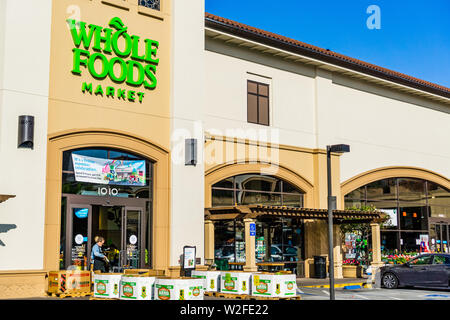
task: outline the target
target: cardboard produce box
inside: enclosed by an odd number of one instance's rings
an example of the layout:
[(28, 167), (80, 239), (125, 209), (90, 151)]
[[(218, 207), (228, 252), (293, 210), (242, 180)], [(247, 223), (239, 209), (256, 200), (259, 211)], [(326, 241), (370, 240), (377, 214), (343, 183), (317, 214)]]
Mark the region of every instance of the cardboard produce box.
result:
[(297, 288), (296, 275), (294, 274), (285, 274), (283, 275), (279, 275), (279, 277), (281, 281), (281, 290), (280, 297), (293, 297), (297, 296)]
[(49, 272), (48, 277), (48, 294), (59, 294), (90, 293), (91, 291), (90, 281), (91, 274), (89, 271), (71, 270), (62, 270), (58, 271), (53, 271)]
[(224, 293), (239, 294), (245, 294), (250, 295), (251, 291), (251, 284), (252, 272), (242, 272), (236, 271), (232, 272), (228, 271), (222, 271), (220, 275), (220, 292)]
[(141, 275), (122, 275), (120, 282), (120, 300), (154, 300), (154, 285), (156, 278), (154, 277), (149, 277)]
[(178, 278), (163, 277), (155, 279), (155, 300), (203, 300), (204, 296), (203, 283), (203, 279), (187, 278)]
[(292, 297), (297, 295), (296, 291), (297, 287), (296, 282), (296, 276), (292, 274), (280, 274), (261, 273), (257, 274), (252, 274), (252, 288), (251, 292), (252, 296), (275, 297)]
[(204, 291), (215, 292), (219, 292), (220, 282), (220, 276), (221, 272), (219, 271), (204, 271), (194, 270), (190, 275), (194, 278), (203, 279), (203, 285)]
[(119, 299), (120, 287), (120, 281), (123, 274), (121, 273), (94, 273), (93, 277), (94, 291), (94, 297), (99, 298)]

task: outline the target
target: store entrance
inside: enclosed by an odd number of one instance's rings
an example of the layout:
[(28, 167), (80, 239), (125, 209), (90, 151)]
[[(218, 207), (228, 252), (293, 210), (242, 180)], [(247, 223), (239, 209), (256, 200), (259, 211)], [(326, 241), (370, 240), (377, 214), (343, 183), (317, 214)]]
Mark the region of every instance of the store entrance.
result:
[(440, 253), (449, 253), (450, 251), (448, 242), (449, 242), (450, 231), (449, 224), (447, 223), (435, 223), (430, 225), (430, 243), (433, 251)]
[(90, 258), (92, 247), (95, 242), (95, 237), (100, 236), (106, 239), (102, 249), (107, 255), (110, 262), (108, 266), (109, 271), (115, 271), (121, 268), (143, 268), (148, 260), (148, 253), (145, 248), (146, 231), (144, 227), (147, 222), (144, 214), (146, 203), (146, 199), (71, 195), (65, 195), (66, 201), (66, 231), (64, 269), (73, 268), (84, 270), (90, 270)]

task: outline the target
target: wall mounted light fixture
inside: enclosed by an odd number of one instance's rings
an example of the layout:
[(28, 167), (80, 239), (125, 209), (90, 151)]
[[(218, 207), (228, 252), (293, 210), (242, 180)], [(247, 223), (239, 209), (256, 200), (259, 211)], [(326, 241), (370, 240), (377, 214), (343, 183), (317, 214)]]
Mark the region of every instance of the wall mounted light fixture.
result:
[(24, 148), (33, 149), (34, 145), (34, 116), (26, 115), (20, 115), (18, 121), (18, 148)]
[(197, 163), (197, 139), (185, 139), (185, 165), (191, 165), (195, 166)]

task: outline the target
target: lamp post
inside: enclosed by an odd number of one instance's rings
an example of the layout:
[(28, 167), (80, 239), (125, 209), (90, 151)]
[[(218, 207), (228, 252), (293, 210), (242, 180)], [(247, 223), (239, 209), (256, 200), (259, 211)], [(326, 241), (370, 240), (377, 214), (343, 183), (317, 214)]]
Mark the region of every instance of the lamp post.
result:
[(334, 279), (334, 268), (333, 245), (333, 217), (332, 212), (336, 204), (336, 198), (332, 196), (331, 175), (331, 152), (340, 153), (350, 152), (350, 145), (340, 144), (338, 145), (332, 145), (327, 146), (327, 171), (328, 203), (328, 214), (329, 252), (329, 268), (330, 290), (330, 300), (335, 300)]

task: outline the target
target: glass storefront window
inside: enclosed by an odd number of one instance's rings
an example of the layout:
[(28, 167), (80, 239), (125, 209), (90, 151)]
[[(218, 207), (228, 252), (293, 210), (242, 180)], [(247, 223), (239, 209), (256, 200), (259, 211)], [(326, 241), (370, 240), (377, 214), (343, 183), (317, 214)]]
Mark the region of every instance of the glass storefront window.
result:
[(389, 232), (387, 231), (383, 232), (382, 230), (381, 235), (381, 251), (385, 254), (391, 253), (392, 249), (393, 248), (397, 248), (398, 244), (399, 238), (398, 239), (399, 234), (397, 231)]
[(231, 190), (213, 189), (212, 192), (212, 205), (215, 206), (234, 206), (233, 191)]
[(450, 191), (445, 189), (438, 185), (432, 182), (428, 182), (427, 186), (428, 198), (427, 196), (428, 204), (430, 211), (430, 217), (446, 218), (450, 218)]
[(303, 207), (303, 196), (300, 195), (284, 194), (282, 196), (282, 203), (284, 206), (297, 207)]
[(281, 196), (280, 194), (265, 193), (259, 192), (239, 191), (237, 194), (238, 203), (245, 205), (256, 204), (268, 205), (272, 205), (277, 206), (282, 205)]
[(145, 185), (119, 184), (113, 182), (108, 184), (81, 181), (77, 181), (76, 178), (73, 165), (72, 154), (113, 161), (116, 160), (135, 161), (144, 160), (135, 155), (118, 150), (97, 148), (82, 149), (63, 152), (62, 194), (75, 194), (97, 196), (109, 196), (133, 198), (151, 198), (152, 169), (152, 163), (145, 160), (145, 180)]
[(428, 224), (427, 209), (425, 206), (421, 206), (416, 204), (407, 204), (400, 202), (399, 212), (400, 218), (400, 230), (423, 230), (428, 231)]
[(221, 259), (223, 258), (228, 259), (229, 262), (235, 262), (235, 244), (236, 240), (235, 231), (235, 221), (219, 221), (214, 224), (215, 230), (215, 258)]
[(349, 209), (352, 208), (361, 208), (361, 207), (366, 205), (365, 200), (358, 199), (354, 199), (345, 197), (345, 208)]
[(396, 183), (395, 179), (386, 179), (377, 181), (371, 183), (366, 186), (367, 190), (367, 201), (397, 201), (397, 196)]
[(349, 199), (365, 200), (366, 198), (366, 191), (365, 186), (359, 188), (354, 190), (346, 195), (345, 197)]
[(257, 174), (242, 174), (219, 181), (212, 186), (212, 205), (215, 207), (220, 206), (260, 204), (265, 205), (303, 207), (303, 192), (290, 183), (273, 176)]
[(401, 236), (400, 246), (402, 251), (405, 252), (419, 252), (420, 248), (420, 243), (417, 242), (417, 240), (420, 240), (420, 236), (421, 232), (401, 232), (400, 236)]
[(398, 178), (398, 196), (400, 201), (405, 202), (419, 203), (425, 205), (426, 195), (426, 188), (424, 180), (405, 178)]
[[(345, 195), (344, 199), (346, 208), (360, 207), (365, 205), (374, 207), (389, 214), (394, 222), (396, 216), (399, 223), (384, 224), (382, 230), (413, 231), (419, 231), (424, 235), (428, 234), (428, 225), (430, 225), (430, 235), (435, 232), (433, 224), (438, 221), (436, 218), (442, 218), (447, 224), (450, 217), (450, 191), (435, 183), (420, 179), (404, 177), (392, 178), (379, 180), (358, 188)], [(392, 241), (386, 240), (386, 249), (400, 249), (399, 245)], [(436, 248), (437, 241), (433, 246)], [(432, 244), (430, 241), (429, 245), (431, 248)]]

